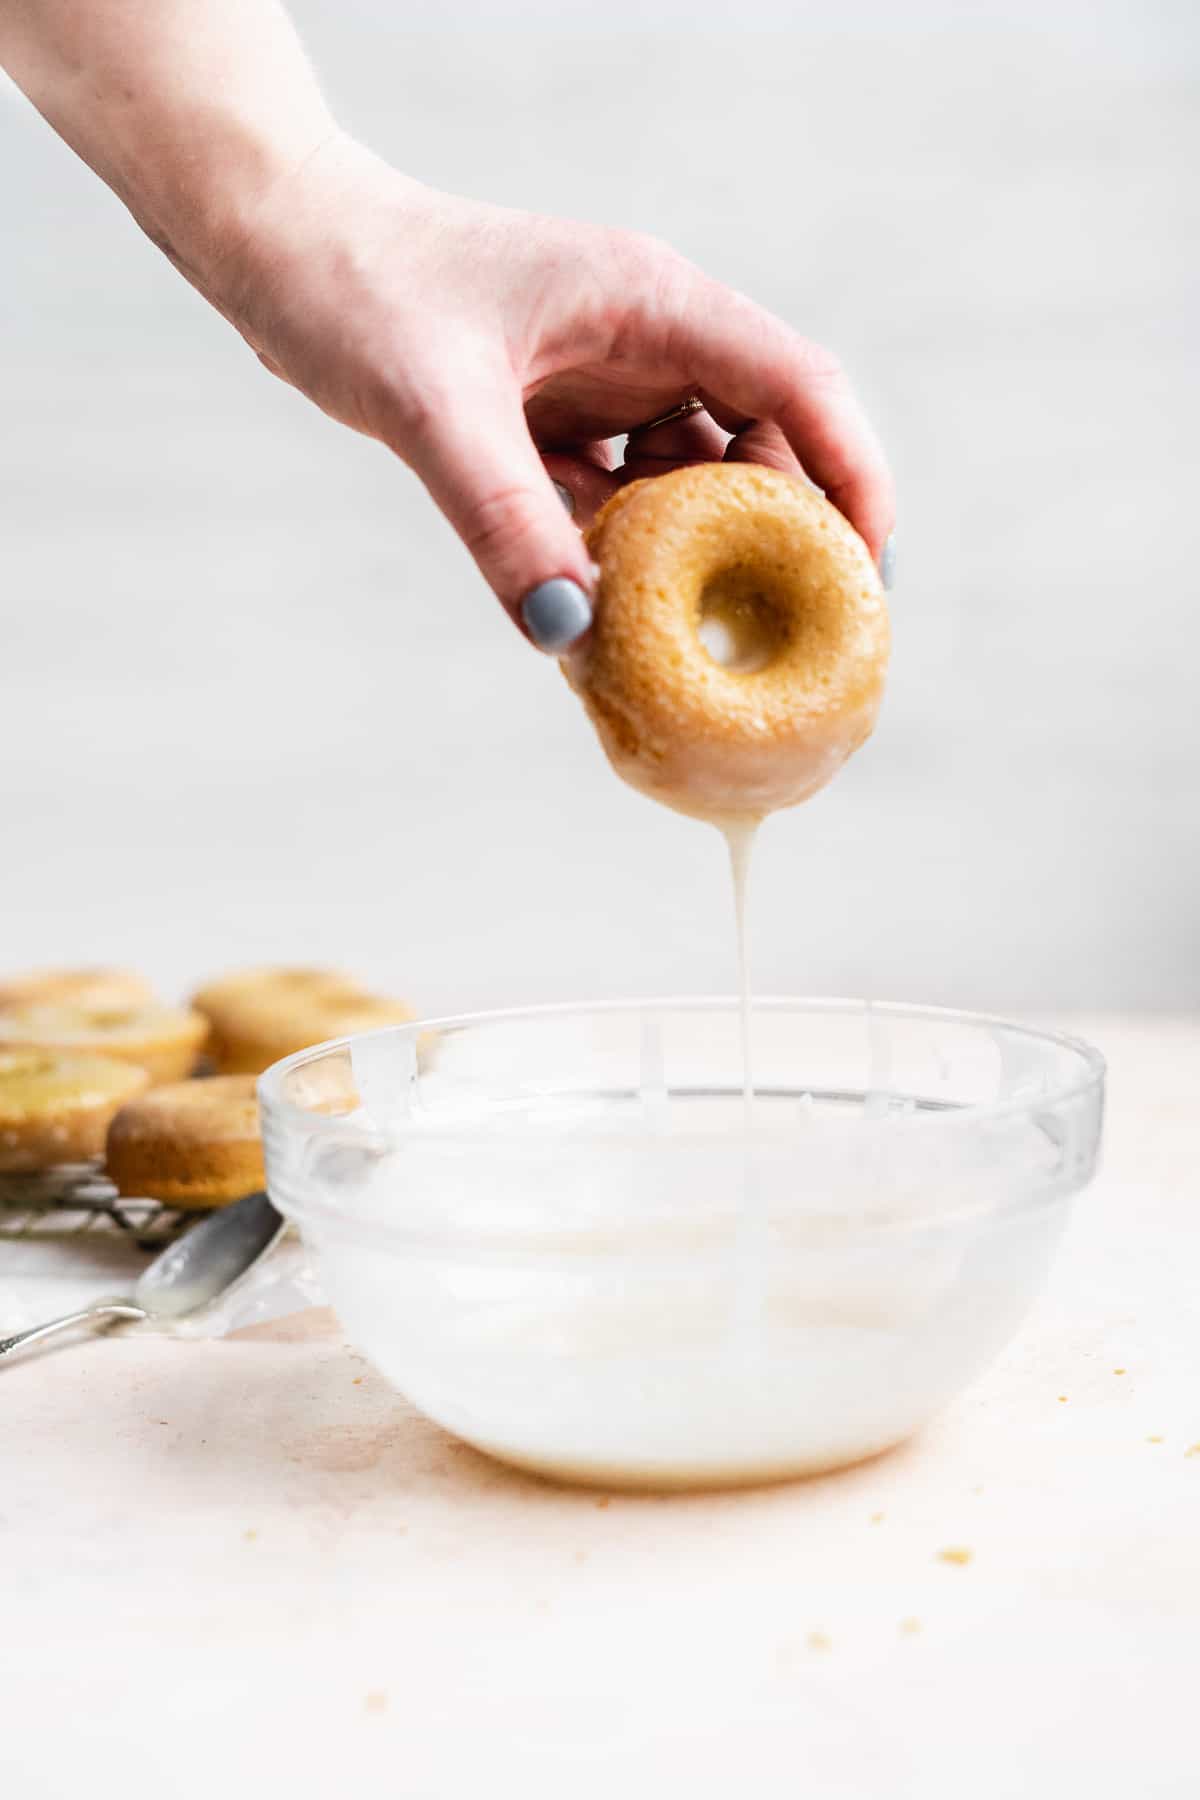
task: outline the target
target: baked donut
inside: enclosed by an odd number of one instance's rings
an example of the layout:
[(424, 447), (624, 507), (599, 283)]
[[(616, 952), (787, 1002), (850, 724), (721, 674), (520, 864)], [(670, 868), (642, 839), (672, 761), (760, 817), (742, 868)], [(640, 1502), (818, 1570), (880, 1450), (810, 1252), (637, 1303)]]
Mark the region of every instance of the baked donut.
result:
[(864, 542), (839, 512), (804, 480), (751, 464), (700, 464), (629, 484), (600, 511), (587, 534), (587, 544), (600, 569), (593, 626), (563, 660), (564, 673), (586, 708), (614, 769), (632, 786), (681, 812), (720, 823), (744, 821), (802, 801), (822, 786), (871, 732), (881, 700), (889, 650), (889, 624), (882, 584)]
[(0, 1010), (29, 1005), (82, 1005), (114, 1009), (143, 1006), (154, 1002), (156, 997), (152, 987), (144, 978), (134, 972), (112, 968), (90, 968), (41, 970), (0, 982)]
[(0, 1047), (30, 1047), (68, 1055), (95, 1055), (113, 1058), (145, 1069), (152, 1082), (175, 1081), (191, 1073), (207, 1037), (208, 1025), (201, 1013), (151, 1004), (113, 1008), (79, 1004), (29, 1004), (0, 1010)]
[(220, 1076), (163, 1085), (121, 1107), (108, 1128), (106, 1151), (107, 1172), (122, 1196), (148, 1196), (178, 1207), (219, 1205), (265, 1188), (265, 1176), (255, 1083), (253, 1076)]
[(61, 1056), (37, 1049), (0, 1049), (0, 1171), (27, 1171), (64, 1163), (85, 1161), (103, 1153), (107, 1125), (120, 1106), (147, 1086), (148, 1077), (142, 1069), (111, 1059), (83, 1056)]
[(242, 971), (206, 985), (193, 998), (193, 1005), (208, 1018), (211, 1029), (209, 1052), (221, 1073), (259, 1073), (284, 1056), (326, 1040), (410, 1020), (414, 1012), (403, 1003), (372, 994), (344, 974), (317, 968), (267, 968)]

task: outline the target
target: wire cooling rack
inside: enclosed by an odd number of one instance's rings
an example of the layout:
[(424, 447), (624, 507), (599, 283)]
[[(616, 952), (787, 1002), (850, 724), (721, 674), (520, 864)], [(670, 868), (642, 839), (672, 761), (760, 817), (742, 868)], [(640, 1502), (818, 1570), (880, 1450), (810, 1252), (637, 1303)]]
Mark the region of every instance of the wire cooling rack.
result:
[(193, 1215), (151, 1199), (121, 1197), (98, 1161), (79, 1164), (63, 1165), (31, 1173), (0, 1173), (0, 1240), (66, 1237), (77, 1237), (84, 1234), (116, 1234), (146, 1250), (158, 1249), (178, 1235)]

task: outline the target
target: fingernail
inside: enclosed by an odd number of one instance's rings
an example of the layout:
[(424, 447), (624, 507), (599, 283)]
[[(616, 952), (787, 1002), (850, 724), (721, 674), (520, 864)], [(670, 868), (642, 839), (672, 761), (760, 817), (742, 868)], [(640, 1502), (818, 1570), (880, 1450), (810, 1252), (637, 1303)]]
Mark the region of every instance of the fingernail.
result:
[(879, 560), (879, 572), (884, 589), (890, 591), (894, 587), (895, 575), (895, 532), (888, 536), (881, 552)]
[(576, 510), (576, 502), (573, 494), (565, 485), (557, 481), (553, 481), (553, 485), (568, 515), (574, 517)]
[(553, 654), (565, 649), (588, 628), (592, 620), (591, 606), (582, 588), (570, 578), (558, 577), (543, 582), (529, 592), (521, 604), (521, 617), (531, 640), (540, 650)]

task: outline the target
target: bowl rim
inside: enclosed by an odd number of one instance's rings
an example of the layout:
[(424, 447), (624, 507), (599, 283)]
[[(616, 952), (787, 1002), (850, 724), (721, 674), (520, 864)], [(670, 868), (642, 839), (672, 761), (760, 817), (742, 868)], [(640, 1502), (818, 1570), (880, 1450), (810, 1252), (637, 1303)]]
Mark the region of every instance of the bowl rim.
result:
[[(293, 1053), (269, 1066), (257, 1079), (256, 1089), (263, 1113), (319, 1133), (344, 1135), (349, 1131), (376, 1140), (379, 1127), (343, 1115), (317, 1112), (288, 1099), (284, 1087), (290, 1071), (357, 1043), (385, 1039), (414, 1042), (425, 1032), (552, 1019), (573, 1015), (651, 1012), (740, 1012), (740, 997), (699, 995), (554, 1002), (417, 1019), (330, 1039)], [(948, 1109), (946, 1118), (986, 1121), (1033, 1109), (1041, 1112), (1067, 1103), (1104, 1084), (1108, 1064), (1101, 1051), (1074, 1034), (1006, 1019), (997, 1014), (895, 1001), (875, 1001), (845, 997), (767, 995), (751, 997), (750, 1012), (782, 1012), (873, 1014), (1002, 1030), (1072, 1052), (1080, 1061), (1079, 1071), (1035, 1096), (1018, 1096)]]

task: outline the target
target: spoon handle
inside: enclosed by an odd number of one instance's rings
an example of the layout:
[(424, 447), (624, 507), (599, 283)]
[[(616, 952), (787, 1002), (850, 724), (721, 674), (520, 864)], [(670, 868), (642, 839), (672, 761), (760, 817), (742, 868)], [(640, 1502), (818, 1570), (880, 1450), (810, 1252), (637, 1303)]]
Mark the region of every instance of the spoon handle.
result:
[(43, 1324), (0, 1339), (0, 1358), (35, 1342), (81, 1325), (90, 1325), (105, 1322), (143, 1320), (149, 1315), (140, 1307), (131, 1302), (118, 1300), (99, 1302)]

